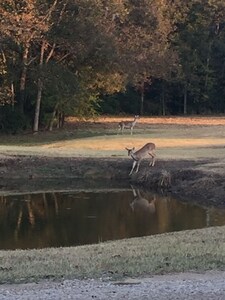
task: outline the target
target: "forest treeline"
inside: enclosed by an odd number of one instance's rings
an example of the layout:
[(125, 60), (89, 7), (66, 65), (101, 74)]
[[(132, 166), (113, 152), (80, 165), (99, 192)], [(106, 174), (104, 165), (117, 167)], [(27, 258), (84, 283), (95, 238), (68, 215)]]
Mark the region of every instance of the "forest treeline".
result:
[(0, 5), (0, 131), (11, 132), (31, 128), (36, 133), (41, 127), (51, 131), (54, 126), (62, 127), (66, 116), (90, 117), (97, 113), (118, 114), (122, 113), (148, 115), (187, 114), (212, 114), (225, 112), (225, 0), (19, 0), (1, 0)]

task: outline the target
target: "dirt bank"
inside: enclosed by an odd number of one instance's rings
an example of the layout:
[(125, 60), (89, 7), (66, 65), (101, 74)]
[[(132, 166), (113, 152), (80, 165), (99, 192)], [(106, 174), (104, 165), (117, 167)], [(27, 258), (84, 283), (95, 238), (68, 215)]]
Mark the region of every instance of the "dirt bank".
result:
[(132, 164), (131, 160), (127, 158), (74, 158), (31, 156), (24, 156), (2, 155), (0, 159), (0, 193), (25, 192), (35, 190), (40, 190), (47, 191), (53, 189), (59, 190), (68, 189), (75, 189), (80, 186), (85, 188), (85, 185), (94, 180), (102, 184), (113, 185), (129, 185), (129, 183), (142, 186), (148, 189), (152, 189), (156, 190), (160, 193), (169, 193), (185, 201), (190, 201), (207, 206), (225, 206), (224, 192), (225, 190), (225, 174), (222, 167), (218, 169), (219, 160), (214, 159), (194, 160), (159, 160), (154, 168), (149, 168), (147, 161), (142, 162), (142, 168), (137, 174), (135, 173), (131, 176), (128, 175)]

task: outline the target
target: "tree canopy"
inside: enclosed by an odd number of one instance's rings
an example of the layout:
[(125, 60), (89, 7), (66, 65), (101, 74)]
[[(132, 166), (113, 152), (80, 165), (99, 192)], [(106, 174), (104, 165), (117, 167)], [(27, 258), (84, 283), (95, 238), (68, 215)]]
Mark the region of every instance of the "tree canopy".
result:
[(224, 99), (225, 89), (225, 6), (224, 0), (173, 0), (25, 0), (21, 1), (11, 0), (2, 0), (0, 4), (0, 131), (15, 132), (19, 129), (31, 128), (36, 132), (41, 127), (51, 130), (55, 124), (62, 127), (65, 116), (91, 117), (97, 113), (169, 114), (206, 113), (224, 113), (225, 107)]

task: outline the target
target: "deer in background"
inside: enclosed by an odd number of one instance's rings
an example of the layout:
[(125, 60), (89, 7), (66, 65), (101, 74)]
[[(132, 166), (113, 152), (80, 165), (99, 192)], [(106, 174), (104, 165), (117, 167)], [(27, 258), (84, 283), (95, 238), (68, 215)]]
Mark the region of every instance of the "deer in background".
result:
[(139, 119), (139, 115), (135, 115), (134, 118), (134, 120), (132, 121), (121, 121), (119, 124), (119, 132), (120, 130), (123, 135), (124, 128), (125, 129), (130, 129), (131, 131), (131, 135), (133, 134), (133, 130), (135, 125), (136, 124), (138, 119)]
[(136, 173), (138, 172), (140, 164), (143, 159), (148, 157), (151, 156), (152, 158), (152, 159), (149, 164), (149, 166), (154, 166), (155, 162), (155, 158), (156, 156), (154, 152), (154, 151), (156, 147), (154, 143), (147, 143), (140, 149), (136, 151), (134, 147), (132, 149), (126, 148), (124, 148), (128, 151), (128, 155), (129, 157), (130, 155), (133, 160), (133, 165), (131, 170), (129, 174), (130, 175), (132, 174), (136, 165), (137, 165), (136, 169)]

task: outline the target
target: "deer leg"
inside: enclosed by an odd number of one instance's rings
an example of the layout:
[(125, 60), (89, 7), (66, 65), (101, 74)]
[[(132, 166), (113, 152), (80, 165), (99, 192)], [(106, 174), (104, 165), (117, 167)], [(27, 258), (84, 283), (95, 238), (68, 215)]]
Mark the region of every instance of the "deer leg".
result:
[(149, 152), (149, 154), (152, 158), (152, 160), (149, 164), (149, 166), (154, 166), (155, 164), (155, 156), (156, 156), (153, 152)]
[(130, 185), (133, 193), (134, 198), (135, 197), (137, 197), (137, 195), (136, 191), (132, 185)]
[(121, 131), (121, 134), (123, 134), (124, 126), (125, 125), (121, 123), (119, 124), (118, 135)]
[(131, 135), (133, 135), (133, 127), (131, 127)]
[(136, 174), (138, 172), (140, 164), (140, 161), (138, 161), (137, 163)]
[(133, 164), (132, 168), (129, 174), (130, 175), (131, 175), (137, 163), (138, 162), (134, 161)]

